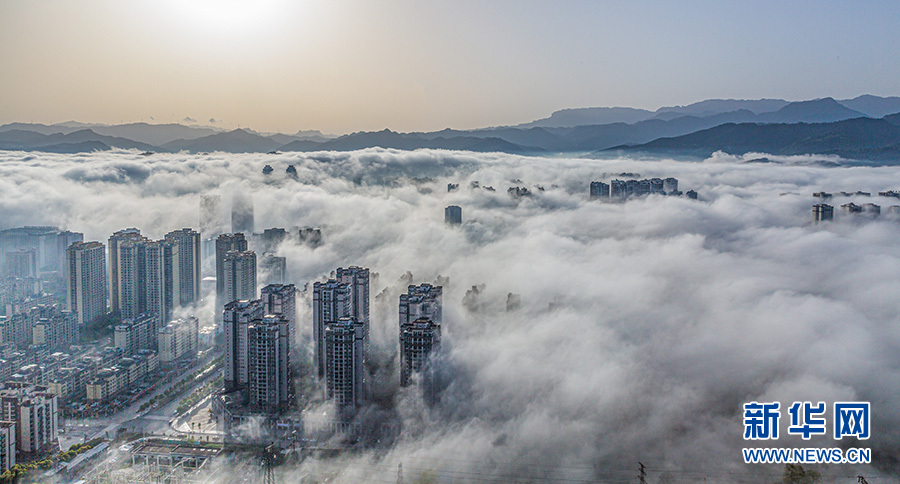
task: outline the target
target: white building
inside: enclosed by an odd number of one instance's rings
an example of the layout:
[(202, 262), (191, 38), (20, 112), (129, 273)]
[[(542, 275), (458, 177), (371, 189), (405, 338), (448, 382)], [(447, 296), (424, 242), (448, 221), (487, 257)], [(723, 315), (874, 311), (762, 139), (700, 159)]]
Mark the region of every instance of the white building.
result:
[(199, 320), (192, 316), (171, 321), (165, 326), (159, 329), (157, 337), (158, 341), (159, 359), (161, 364), (169, 364), (175, 361), (183, 358), (190, 359), (196, 358), (198, 349), (199, 327)]

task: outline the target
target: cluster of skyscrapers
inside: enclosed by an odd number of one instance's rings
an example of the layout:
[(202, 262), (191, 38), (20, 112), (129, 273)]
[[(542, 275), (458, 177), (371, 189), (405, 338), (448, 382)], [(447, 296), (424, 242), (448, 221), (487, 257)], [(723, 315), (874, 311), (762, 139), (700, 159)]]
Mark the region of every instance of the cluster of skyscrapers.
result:
[(246, 406), (252, 411), (276, 413), (287, 408), (293, 396), (291, 375), (290, 354), (296, 333), (296, 294), (294, 285), (268, 285), (262, 289), (260, 298), (232, 300), (225, 304), (223, 312), (223, 327), (225, 346), (224, 385), (230, 401), (237, 406)]
[(324, 390), (327, 398), (333, 398), (341, 408), (361, 406), (366, 398), (366, 371), (365, 366), (369, 344), (369, 294), (370, 274), (367, 268), (353, 266), (346, 268), (338, 268), (335, 277), (324, 282), (315, 282), (313, 286), (313, 335), (315, 350), (315, 364), (318, 377), (325, 380)]
[(678, 188), (678, 182), (677, 178), (670, 178), (630, 179), (626, 180), (612, 179), (609, 184), (599, 181), (591, 181), (590, 186), (590, 200), (604, 199), (623, 200), (632, 197), (642, 196), (654, 194), (676, 196), (686, 195), (690, 199), (697, 199), (697, 194), (693, 189), (683, 194)]
[[(858, 204), (851, 201), (840, 205), (841, 212), (848, 215), (866, 215), (870, 217), (878, 217), (882, 212), (882, 206), (871, 202)], [(814, 223), (833, 220), (835, 206), (825, 203), (818, 203), (813, 205), (812, 210)], [(852, 192), (842, 191), (837, 193), (844, 197), (871, 197), (871, 192), (860, 191)], [(879, 196), (891, 198), (900, 198), (900, 192), (892, 190), (878, 192)], [(886, 208), (889, 215), (896, 217), (900, 216), (900, 205), (892, 205)], [(834, 194), (827, 192), (822, 191), (813, 193), (813, 197), (827, 200), (833, 198)]]

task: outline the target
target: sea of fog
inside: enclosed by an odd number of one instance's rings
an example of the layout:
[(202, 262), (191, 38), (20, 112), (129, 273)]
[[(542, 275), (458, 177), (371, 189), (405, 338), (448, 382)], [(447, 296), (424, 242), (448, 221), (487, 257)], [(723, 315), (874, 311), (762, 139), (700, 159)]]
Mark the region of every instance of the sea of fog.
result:
[[(116, 230), (135, 226), (154, 239), (181, 227), (198, 227), (200, 196), (220, 194), (225, 214), (235, 192), (253, 197), (256, 231), (271, 227), (321, 227), (324, 245), (314, 248), (289, 242), (279, 247), (292, 281), (301, 288), (341, 266), (361, 265), (376, 273), (372, 290), (373, 354), (384, 363), (372, 380), (378, 401), (359, 412), (359, 423), (395, 421), (403, 431), (391, 444), (377, 443), (333, 458), (314, 458), (278, 471), (285, 483), (303, 476), (337, 482), (396, 482), (399, 463), (408, 482), (635, 482), (639, 461), (647, 466), (648, 482), (780, 482), (782, 467), (743, 464), (742, 405), (747, 402), (840, 401), (871, 401), (872, 431), (869, 441), (835, 441), (830, 435), (805, 441), (793, 435), (751, 446), (802, 447), (872, 447), (873, 466), (818, 466), (827, 482), (856, 482), (856, 476), (896, 478), (900, 445), (900, 222), (884, 210), (900, 200), (876, 196), (878, 191), (900, 188), (900, 171), (891, 167), (825, 167), (806, 157), (778, 158), (769, 163), (746, 163), (755, 156), (735, 157), (719, 154), (705, 161), (551, 158), (422, 150), (413, 152), (371, 149), (348, 153), (149, 155), (126, 151), (71, 155), (0, 151), (0, 228), (53, 224), (104, 242)], [(397, 389), (397, 298), (409, 281), (444, 283), (444, 366), (436, 404), (426, 405), (416, 388)], [(696, 190), (700, 198), (651, 196), (616, 204), (588, 200), (588, 182), (616, 178), (622, 173), (678, 178), (681, 191)], [(835, 197), (831, 204), (876, 202), (886, 213), (875, 219), (836, 212), (834, 222), (812, 225), (813, 192), (868, 191), (874, 196)], [(303, 293), (299, 305), (300, 331), (308, 347), (311, 334), (310, 293)], [(457, 228), (443, 223), (444, 206), (462, 206), (463, 224)], [(509, 293), (522, 297), (519, 310), (506, 311)], [(510, 197), (508, 187), (528, 187), (531, 197)], [(296, 179), (284, 173), (288, 164), (297, 167)]]

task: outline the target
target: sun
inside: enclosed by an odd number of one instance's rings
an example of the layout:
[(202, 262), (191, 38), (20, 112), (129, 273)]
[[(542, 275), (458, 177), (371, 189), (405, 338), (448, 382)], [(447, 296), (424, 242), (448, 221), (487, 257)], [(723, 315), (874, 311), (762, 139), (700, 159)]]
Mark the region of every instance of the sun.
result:
[(289, 15), (296, 21), (298, 3), (287, 0), (160, 0), (156, 5), (183, 28), (211, 40), (229, 38), (231, 39), (262, 34), (275, 25), (281, 25)]

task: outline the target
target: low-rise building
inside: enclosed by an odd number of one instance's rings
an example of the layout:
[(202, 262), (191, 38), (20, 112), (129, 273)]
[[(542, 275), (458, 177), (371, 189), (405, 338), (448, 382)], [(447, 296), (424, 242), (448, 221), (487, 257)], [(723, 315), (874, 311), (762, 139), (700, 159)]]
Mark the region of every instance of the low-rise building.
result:
[(159, 360), (161, 364), (168, 365), (180, 359), (191, 359), (196, 358), (198, 349), (199, 327), (199, 320), (195, 317), (188, 317), (171, 321), (165, 326), (159, 329), (158, 336)]

